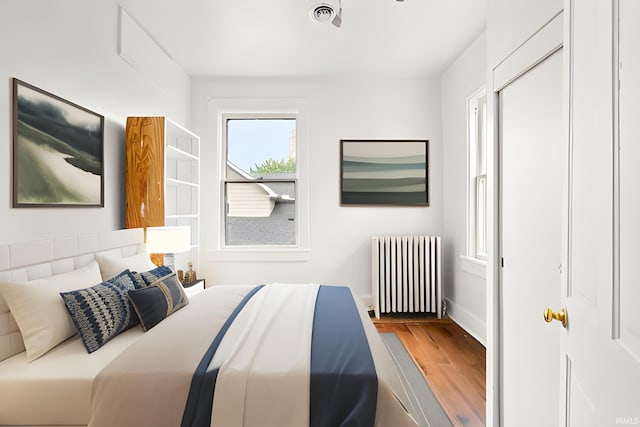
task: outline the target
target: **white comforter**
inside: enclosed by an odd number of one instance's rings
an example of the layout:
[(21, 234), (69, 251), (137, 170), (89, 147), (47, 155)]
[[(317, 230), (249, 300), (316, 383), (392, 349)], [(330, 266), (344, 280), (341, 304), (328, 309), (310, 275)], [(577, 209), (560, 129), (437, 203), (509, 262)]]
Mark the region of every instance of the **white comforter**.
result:
[[(215, 427), (250, 426), (306, 426), (309, 422), (309, 367), (312, 319), (317, 285), (272, 285), (265, 288), (250, 300), (230, 327), (211, 364), (220, 367), (214, 398), (211, 425)], [(106, 367), (95, 380), (92, 392), (92, 410), (91, 427), (134, 426), (180, 426), (194, 371), (220, 328), (252, 286), (215, 286), (192, 299), (188, 306), (174, 314), (154, 328)], [(375, 426), (416, 426), (399, 400), (407, 401), (387, 350), (364, 311), (360, 311), (378, 377), (378, 395)]]

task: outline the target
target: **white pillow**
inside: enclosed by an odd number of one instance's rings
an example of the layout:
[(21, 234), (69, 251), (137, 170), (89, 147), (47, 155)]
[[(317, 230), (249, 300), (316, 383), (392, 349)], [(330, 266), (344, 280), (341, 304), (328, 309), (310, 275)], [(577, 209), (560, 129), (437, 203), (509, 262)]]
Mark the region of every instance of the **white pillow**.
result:
[(128, 268), (132, 272), (141, 272), (150, 270), (157, 267), (151, 260), (148, 252), (141, 252), (135, 255), (127, 257), (111, 257), (107, 255), (96, 253), (95, 255), (100, 267), (100, 272), (103, 280), (107, 280), (116, 276)]
[(68, 314), (59, 292), (81, 289), (102, 282), (98, 262), (94, 260), (86, 266), (69, 272), (40, 279), (23, 282), (12, 282), (0, 283), (0, 291), (5, 299), (22, 335), (27, 355), (27, 360), (31, 362), (76, 333), (74, 325)]

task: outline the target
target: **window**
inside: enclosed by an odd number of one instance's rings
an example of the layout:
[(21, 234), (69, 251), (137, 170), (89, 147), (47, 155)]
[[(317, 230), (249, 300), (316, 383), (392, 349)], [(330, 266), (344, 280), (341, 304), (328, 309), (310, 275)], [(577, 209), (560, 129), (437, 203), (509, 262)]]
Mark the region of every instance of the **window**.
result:
[(206, 145), (204, 151), (211, 153), (210, 162), (201, 165), (205, 175), (215, 177), (217, 183), (203, 199), (205, 205), (203, 211), (217, 227), (207, 227), (205, 234), (209, 248), (206, 254), (209, 261), (249, 262), (256, 261), (306, 261), (310, 260), (309, 123), (308, 103), (304, 98), (212, 98), (207, 101), (213, 124), (210, 136), (215, 142), (215, 149)]
[(468, 196), (467, 221), (467, 255), (478, 260), (486, 260), (487, 254), (487, 186), (486, 175), (487, 171), (486, 160), (486, 123), (487, 119), (486, 108), (486, 89), (483, 87), (467, 99), (468, 143), (468, 173), (467, 192)]
[(296, 158), (297, 148), (297, 121), (295, 115), (287, 114), (223, 114), (223, 137), (225, 144), (226, 160), (224, 170), (223, 196), (224, 202), (224, 247), (250, 246), (275, 247), (297, 246), (298, 242), (296, 221), (298, 213), (296, 203), (298, 188), (298, 170)]

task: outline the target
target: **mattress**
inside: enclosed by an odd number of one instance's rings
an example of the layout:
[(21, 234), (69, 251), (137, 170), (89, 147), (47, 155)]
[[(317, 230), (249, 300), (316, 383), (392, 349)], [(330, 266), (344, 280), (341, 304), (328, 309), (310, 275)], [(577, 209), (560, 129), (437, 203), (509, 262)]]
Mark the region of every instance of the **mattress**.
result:
[(93, 353), (87, 354), (81, 340), (77, 335), (65, 341), (37, 360), (27, 364), (25, 351), (1, 362), (0, 363), (0, 425), (87, 425), (90, 419), (91, 405), (91, 390), (93, 379), (109, 362), (143, 335), (142, 328), (135, 327), (115, 337), (105, 346)]

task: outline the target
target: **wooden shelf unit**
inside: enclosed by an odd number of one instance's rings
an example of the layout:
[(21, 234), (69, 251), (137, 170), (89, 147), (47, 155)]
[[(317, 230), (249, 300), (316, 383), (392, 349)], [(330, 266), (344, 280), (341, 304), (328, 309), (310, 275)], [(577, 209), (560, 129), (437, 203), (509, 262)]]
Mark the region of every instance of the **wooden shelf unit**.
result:
[(190, 252), (175, 255), (175, 265), (177, 269), (186, 269), (187, 262), (191, 261), (196, 270), (199, 265), (200, 184), (200, 137), (164, 117), (128, 117), (126, 128), (126, 151), (127, 155), (126, 174), (126, 228), (158, 226), (191, 226), (192, 248)]

